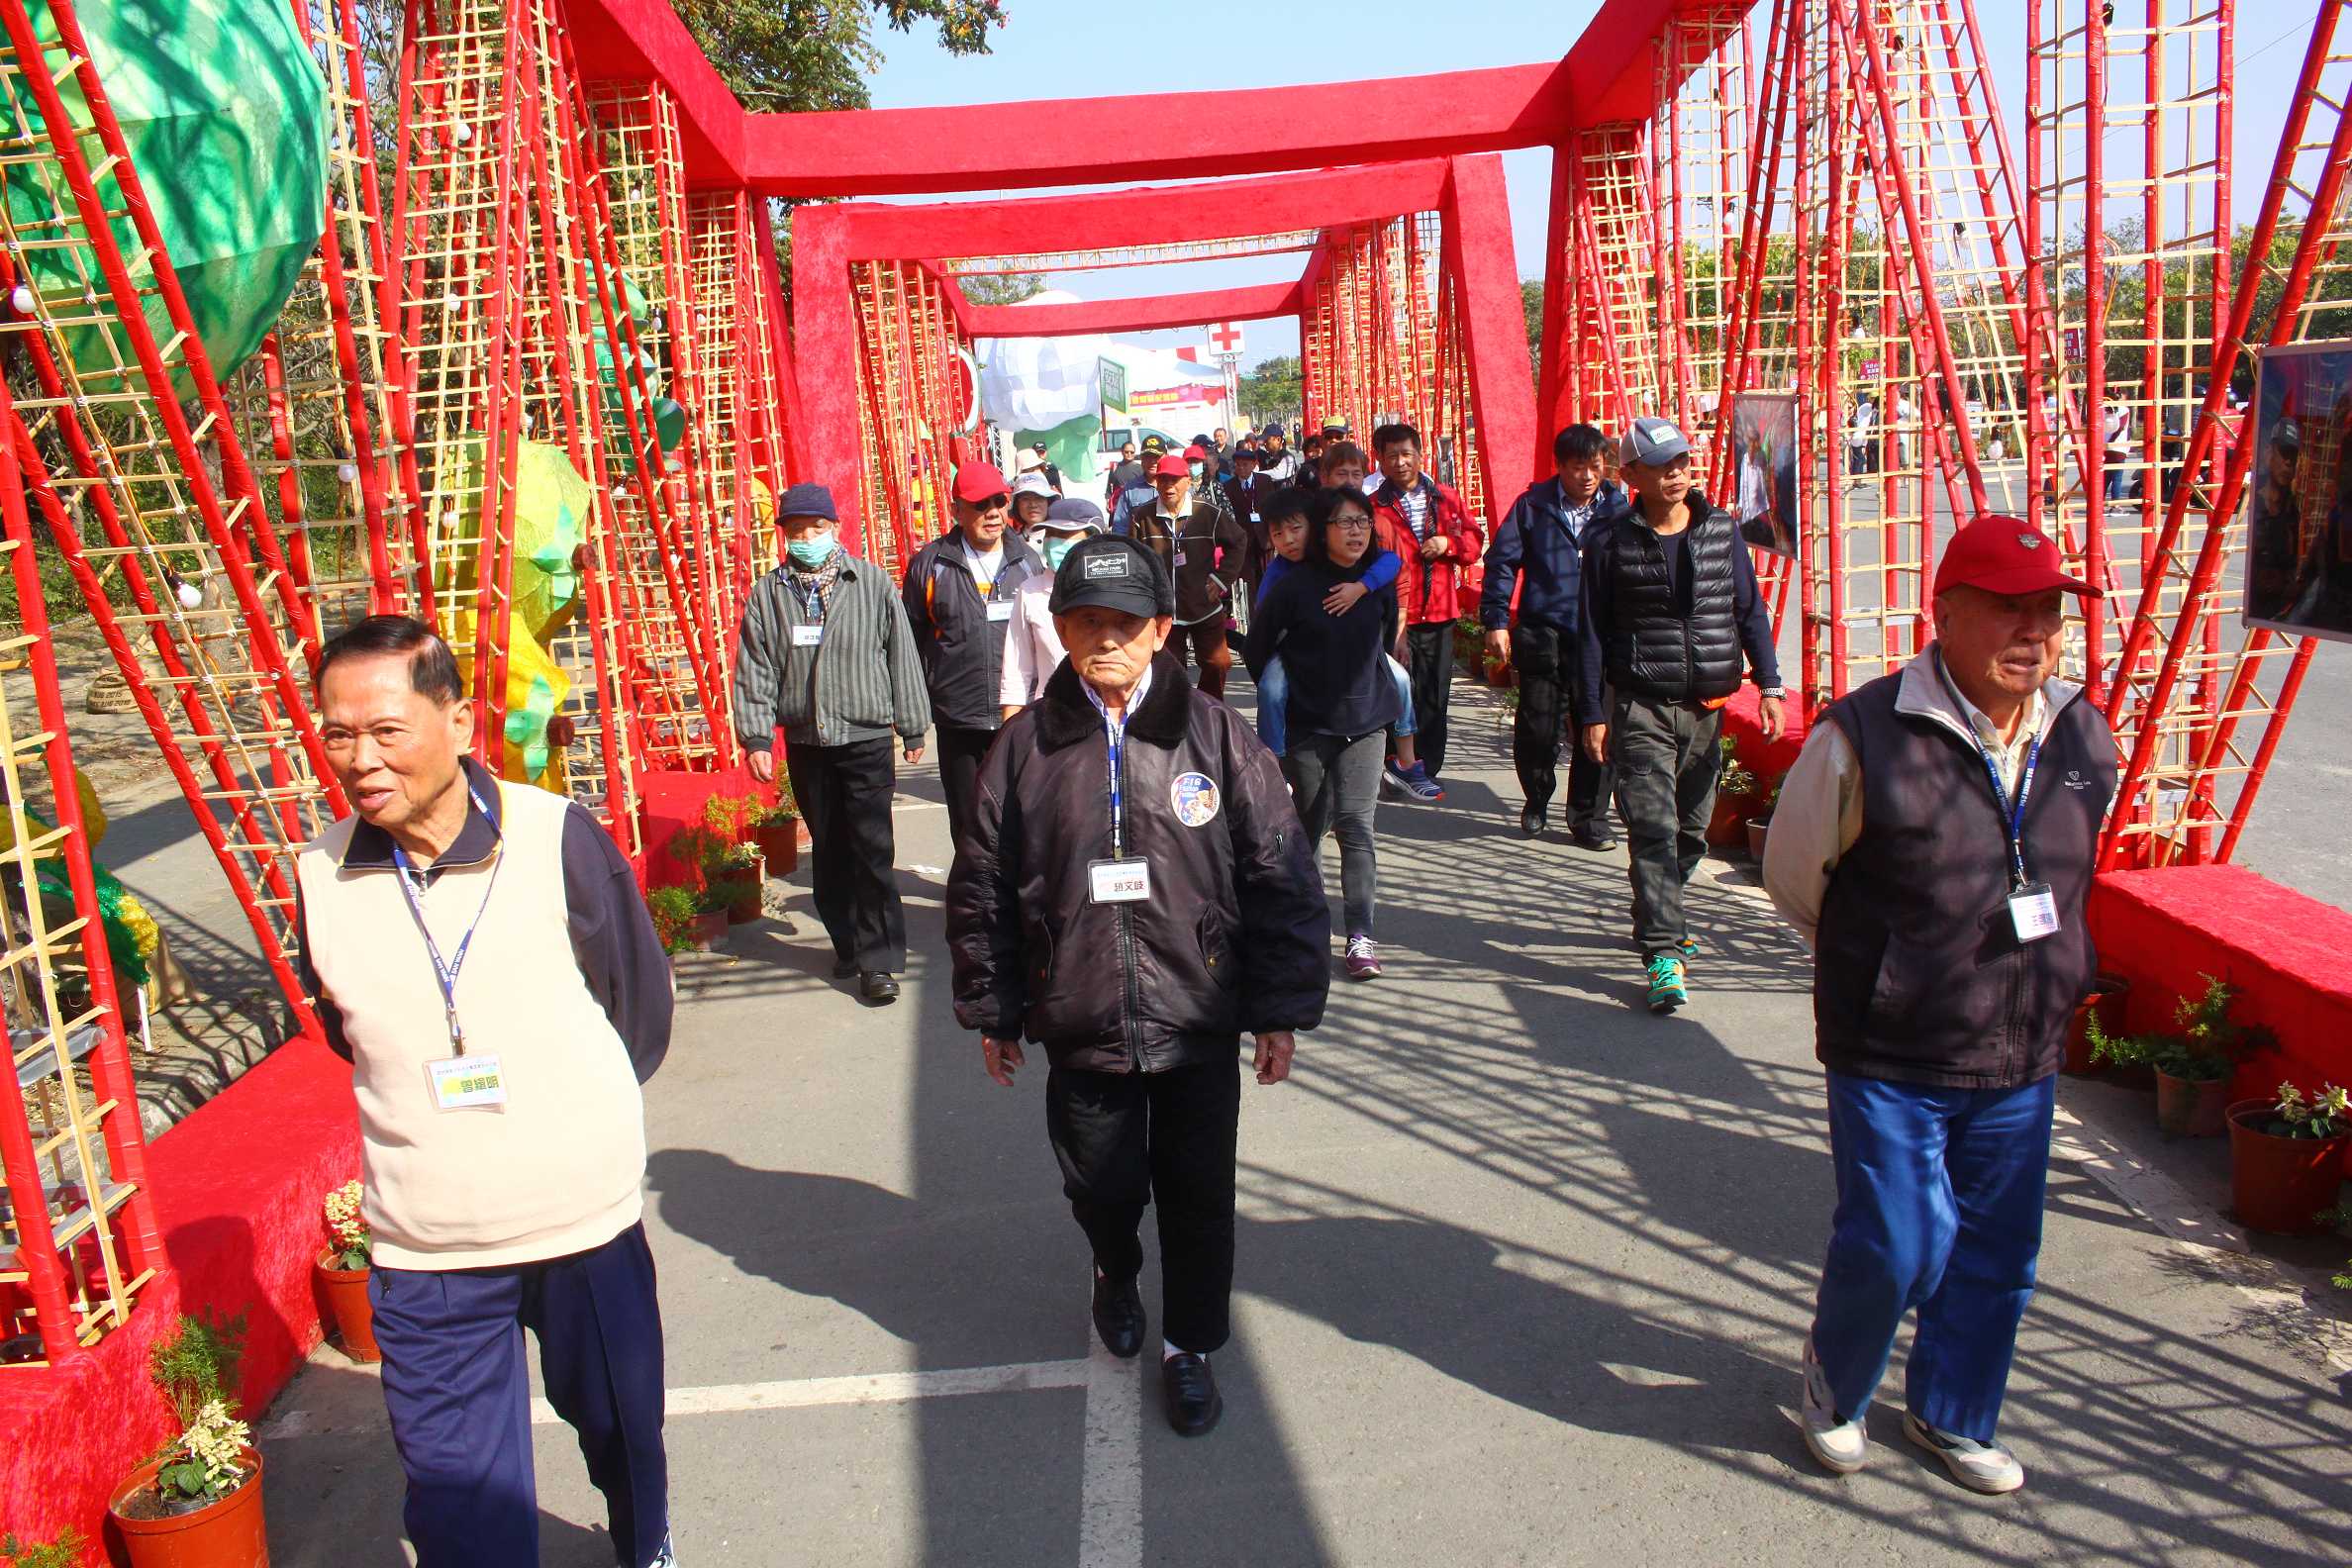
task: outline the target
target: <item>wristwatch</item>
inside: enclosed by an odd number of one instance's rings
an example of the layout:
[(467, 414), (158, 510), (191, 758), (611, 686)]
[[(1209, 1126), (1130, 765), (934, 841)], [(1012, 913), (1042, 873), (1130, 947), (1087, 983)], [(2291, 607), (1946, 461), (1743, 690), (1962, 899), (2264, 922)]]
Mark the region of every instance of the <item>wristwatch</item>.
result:
[(1760, 696), (1764, 698), (1779, 699), (1785, 699), (1787, 695), (1787, 690), (1784, 686), (1777, 685), (1760, 689)]

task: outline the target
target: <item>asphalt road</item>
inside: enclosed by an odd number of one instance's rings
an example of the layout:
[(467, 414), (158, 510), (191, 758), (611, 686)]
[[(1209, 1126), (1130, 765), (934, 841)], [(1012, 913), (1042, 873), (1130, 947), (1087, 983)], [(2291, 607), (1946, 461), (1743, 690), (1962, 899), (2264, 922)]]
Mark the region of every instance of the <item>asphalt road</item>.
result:
[[(899, 1005), (868, 1010), (833, 981), (799, 879), (785, 919), (738, 931), (726, 954), (685, 963), (677, 1046), (649, 1090), (649, 1229), (663, 1279), (675, 1533), (682, 1564), (1155, 1565), (1469, 1564), (2339, 1564), (2352, 1484), (2351, 1353), (2323, 1275), (2344, 1242), (2244, 1243), (2219, 1212), (2218, 1149), (2156, 1140), (2146, 1094), (2067, 1081), (2039, 1294), (2025, 1323), (2004, 1430), (2032, 1474), (2028, 1491), (2004, 1501), (1967, 1495), (1900, 1438), (1901, 1349), (1873, 1419), (1874, 1464), (1842, 1482), (1813, 1468), (1792, 1424), (1797, 1363), (1832, 1204), (1801, 948), (1777, 927), (1743, 863), (1709, 861), (1696, 886), (1695, 1003), (1671, 1021), (1641, 1012), (1621, 857), (1519, 838), (1500, 709), (1465, 686), (1447, 805), (1380, 812), (1384, 981), (1335, 985), (1327, 1025), (1303, 1040), (1292, 1084), (1244, 1090), (1236, 1338), (1216, 1360), (1228, 1407), (1220, 1431), (1186, 1442), (1163, 1425), (1155, 1382), (1089, 1349), (1085, 1254), (1043, 1138), (1038, 1067), (1008, 1092), (989, 1083), (949, 1009), (939, 924), (945, 826), (928, 767), (903, 780), (899, 856), (916, 957)], [(323, 1349), (262, 1423), (274, 1560), (282, 1567), (402, 1562), (399, 1475), (373, 1378)], [(600, 1505), (561, 1426), (537, 1429), (544, 1563), (609, 1564)]]

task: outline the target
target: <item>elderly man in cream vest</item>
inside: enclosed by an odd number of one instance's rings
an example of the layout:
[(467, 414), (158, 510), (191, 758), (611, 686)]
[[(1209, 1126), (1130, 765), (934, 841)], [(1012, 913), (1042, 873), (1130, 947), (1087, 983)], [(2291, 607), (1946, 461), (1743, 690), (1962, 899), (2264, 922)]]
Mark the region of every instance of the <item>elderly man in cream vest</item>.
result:
[(613, 1544), (624, 1568), (671, 1564), (662, 1431), (663, 1354), (653, 1267), (640, 1220), (645, 1148), (639, 1088), (667, 1051), (673, 1002), (667, 966), (627, 861), (586, 811), (556, 794), (501, 781), (466, 754), (474, 725), (448, 645), (417, 621), (382, 615), (359, 623), (325, 645), (315, 676), (325, 752), (354, 810), (300, 851), (301, 967), (330, 1046), (350, 1060), (361, 1127), (365, 1218), (375, 1233), (371, 1290), (386, 1403), (407, 1481), (405, 1519), (421, 1568), (529, 1564), (539, 1560), (525, 1328), (538, 1336), (547, 1399), (577, 1432), (591, 1478), (607, 1498)]

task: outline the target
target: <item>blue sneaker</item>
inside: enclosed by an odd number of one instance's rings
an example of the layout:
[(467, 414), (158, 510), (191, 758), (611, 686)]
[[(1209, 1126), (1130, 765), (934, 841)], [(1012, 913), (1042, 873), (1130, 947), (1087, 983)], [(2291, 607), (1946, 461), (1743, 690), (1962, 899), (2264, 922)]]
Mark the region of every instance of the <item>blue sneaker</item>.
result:
[(1397, 770), (1397, 775), (1404, 789), (1416, 800), (1428, 804), (1443, 802), (1444, 790), (1428, 773), (1424, 762), (1418, 760), (1410, 769)]

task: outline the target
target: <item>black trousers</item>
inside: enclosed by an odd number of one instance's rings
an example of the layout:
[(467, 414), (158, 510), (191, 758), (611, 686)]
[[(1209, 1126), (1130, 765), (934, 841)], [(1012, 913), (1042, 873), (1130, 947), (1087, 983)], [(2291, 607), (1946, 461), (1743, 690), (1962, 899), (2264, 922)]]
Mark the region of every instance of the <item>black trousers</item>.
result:
[(1407, 634), (1411, 682), (1415, 707), (1417, 755), (1432, 777), (1441, 771), (1445, 756), (1448, 729), (1447, 701), (1452, 678), (1454, 626), (1452, 622), (1410, 625)]
[(1092, 1245), (1096, 1266), (1113, 1279), (1132, 1278), (1142, 1265), (1139, 1224), (1146, 1206), (1156, 1201), (1163, 1280), (1162, 1334), (1178, 1348), (1207, 1355), (1227, 1342), (1234, 1244), (1235, 1159), (1240, 1087), (1237, 1040), (1233, 1052), (1207, 1063), (1151, 1073), (1112, 1073), (1054, 1067), (1048, 1073), (1046, 1100), (1048, 1133), (1075, 1217)]
[(949, 823), (952, 846), (962, 844), (975, 816), (980, 765), (999, 731), (941, 724), (934, 729), (938, 762)]
[(893, 738), (886, 736), (834, 746), (790, 745), (785, 749), (788, 776), (812, 838), (812, 883), (815, 906), (838, 959), (853, 962), (862, 970), (896, 973), (905, 967), (906, 945), (904, 911), (895, 878)]
[(478, 1269), (422, 1272), (377, 1265), (369, 1281), (386, 1407), (408, 1485), (403, 1518), (422, 1568), (503, 1568), (538, 1563), (539, 1516), (536, 1501), (526, 1328), (538, 1337), (546, 1398), (575, 1431), (591, 1479), (606, 1498), (613, 1548), (623, 1568), (651, 1564), (668, 1534), (662, 1335), (653, 1265), (640, 1224), (600, 1246), (558, 1259)]
[[(1513, 628), (1511, 641), (1519, 698), (1514, 724), (1514, 763), (1527, 803), (1546, 806), (1555, 791), (1557, 760), (1571, 705), (1570, 693), (1582, 674), (1579, 642), (1550, 626), (1522, 622)], [(1567, 735), (1570, 757), (1567, 819), (1574, 828), (1591, 825), (1606, 812), (1614, 769), (1591, 761), (1574, 734)]]

